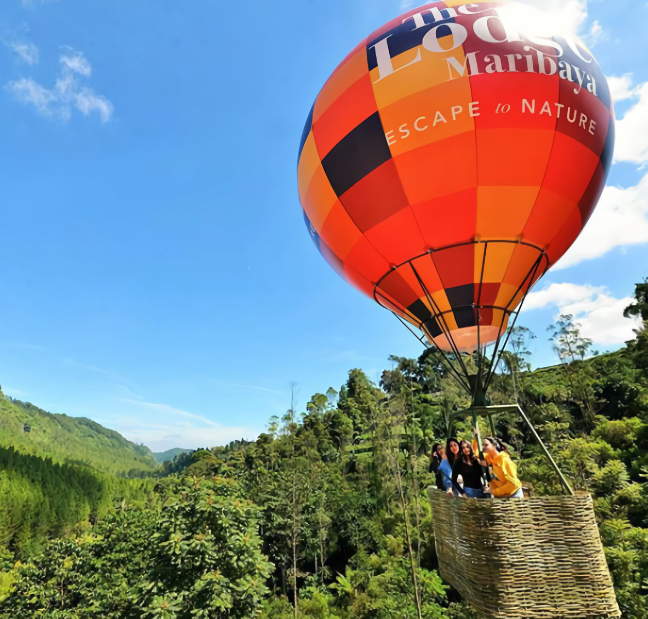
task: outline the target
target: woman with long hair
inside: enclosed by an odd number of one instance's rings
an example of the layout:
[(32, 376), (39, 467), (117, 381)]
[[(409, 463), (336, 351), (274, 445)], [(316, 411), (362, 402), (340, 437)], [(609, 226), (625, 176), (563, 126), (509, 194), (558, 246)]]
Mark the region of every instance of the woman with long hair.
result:
[(452, 482), (452, 470), (447, 457), (445, 448), (441, 445), (438, 452), (441, 459), (438, 470), (438, 474), (440, 477), (438, 482), (437, 480), (437, 488), (443, 490), (444, 490), (452, 495), (453, 491), (452, 490), (453, 485)]
[(458, 438), (452, 437), (447, 440), (446, 445), (446, 453), (449, 464), (452, 468), (456, 459), (460, 451)]
[(430, 458), (430, 468), (429, 470), (435, 474), (435, 479), (437, 489), (444, 489), (442, 478), (442, 474), (439, 469), (442, 459), (440, 452), (443, 447), (441, 443), (435, 443), (432, 449), (432, 452)]
[(492, 495), (496, 498), (523, 498), (522, 485), (517, 475), (517, 466), (512, 460), (505, 446), (500, 439), (493, 437), (487, 437), (482, 441), (482, 446), (485, 458), (482, 462), (483, 466), (491, 465), (496, 479), (491, 480), (489, 484)]
[[(482, 466), (478, 459), (475, 455), (472, 446), (469, 441), (463, 440), (459, 443), (460, 452), (452, 468), (452, 483), (453, 489), (456, 489), (462, 497), (475, 498), (486, 498), (484, 491), (482, 476)], [(460, 474), (463, 479), (463, 489), (458, 483), (458, 478)], [(452, 494), (452, 489), (447, 492)]]

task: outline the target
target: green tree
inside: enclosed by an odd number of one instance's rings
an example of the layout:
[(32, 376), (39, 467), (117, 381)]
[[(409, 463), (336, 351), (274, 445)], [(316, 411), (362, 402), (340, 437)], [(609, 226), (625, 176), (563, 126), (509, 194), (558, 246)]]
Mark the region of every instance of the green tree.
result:
[(109, 517), (89, 534), (72, 540), (56, 540), (49, 545), (44, 553), (25, 564), (16, 564), (12, 570), (13, 580), (10, 590), (0, 602), (0, 615), (5, 612), (18, 619), (39, 617), (88, 619), (96, 617), (121, 618), (149, 617), (179, 619), (199, 617), (248, 618), (257, 613), (268, 590), (265, 583), (273, 567), (261, 553), (261, 541), (258, 536), (258, 508), (250, 501), (241, 497), (235, 481), (222, 478), (207, 479), (185, 478), (159, 487), (163, 504), (159, 509), (136, 509), (124, 511)]

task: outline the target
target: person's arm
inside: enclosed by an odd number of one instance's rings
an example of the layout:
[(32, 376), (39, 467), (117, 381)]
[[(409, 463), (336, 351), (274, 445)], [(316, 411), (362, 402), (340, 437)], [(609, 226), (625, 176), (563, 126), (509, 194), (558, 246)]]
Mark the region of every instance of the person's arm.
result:
[[(475, 435), (475, 437), (472, 443), (473, 452), (477, 457), (479, 459), (479, 452), (477, 440)], [(479, 460), (482, 466), (486, 467), (491, 464), (491, 462), (489, 458), (489, 455), (484, 453), (483, 455), (484, 455), (485, 460)], [(474, 429), (472, 433), (475, 433)]]
[(509, 458), (505, 458), (502, 464), (502, 474), (504, 479), (495, 483), (495, 480), (491, 481), (491, 486), (492, 494), (496, 497), (508, 497), (518, 490), (521, 486), (518, 478), (515, 464)]
[(448, 463), (447, 460), (443, 460), (439, 468), (440, 473), (441, 471), (444, 488), (445, 492), (451, 491), (452, 487), (452, 482), (451, 478), (452, 472)]
[(452, 486), (460, 495), (465, 496), (466, 494), (463, 488), (459, 485), (458, 481), (458, 477), (460, 473), (461, 463), (462, 461), (459, 457), (455, 462), (454, 466), (452, 468)]

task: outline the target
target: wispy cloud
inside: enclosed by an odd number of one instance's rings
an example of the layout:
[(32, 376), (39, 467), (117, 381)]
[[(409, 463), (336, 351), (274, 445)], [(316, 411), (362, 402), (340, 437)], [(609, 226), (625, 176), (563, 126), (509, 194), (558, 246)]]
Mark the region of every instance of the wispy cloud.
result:
[(584, 38), (587, 44), (591, 47), (593, 47), (603, 34), (603, 29), (601, 25), (598, 20), (595, 20), (587, 33)]
[(351, 363), (363, 363), (369, 361), (375, 362), (375, 358), (361, 354), (354, 350), (343, 350), (339, 351), (332, 351), (324, 356), (325, 361), (332, 363), (338, 363), (342, 362)]
[(304, 356), (311, 357), (316, 357), (328, 363), (364, 363), (368, 361), (375, 362), (375, 358), (364, 355), (355, 350), (347, 349), (349, 350), (321, 349), (319, 350), (307, 350), (302, 353)]
[(98, 373), (109, 378), (114, 376), (111, 372), (102, 369), (91, 365), (82, 364), (71, 358), (62, 358), (61, 360), (66, 364), (85, 369)]
[(48, 4), (58, 2), (58, 0), (21, 0), (23, 6), (26, 7), (30, 7), (34, 6), (38, 4)]
[(194, 414), (174, 407), (167, 404), (153, 403), (134, 399), (120, 398), (121, 401), (136, 405), (158, 414), (176, 416), (188, 418), (201, 421), (206, 424), (213, 427), (218, 427), (218, 424), (201, 415)]
[(39, 51), (35, 44), (30, 42), (18, 39), (13, 36), (4, 39), (5, 44), (12, 52), (15, 57), (20, 61), (32, 66), (39, 63)]
[(105, 96), (96, 94), (93, 89), (83, 83), (83, 80), (90, 77), (92, 73), (91, 65), (82, 52), (67, 48), (60, 58), (60, 71), (52, 88), (47, 88), (30, 78), (21, 78), (6, 84), (5, 89), (14, 95), (20, 102), (35, 107), (38, 113), (44, 116), (58, 118), (66, 122), (71, 116), (74, 109), (87, 116), (95, 112), (99, 115), (102, 123), (108, 122), (113, 114), (113, 105)]
[(211, 424), (208, 428), (198, 426), (190, 422), (184, 422), (175, 424), (155, 423), (149, 423), (140, 419), (130, 417), (116, 420), (113, 427), (129, 440), (146, 445), (154, 451), (164, 451), (171, 448), (178, 447), (189, 449), (196, 449), (202, 447), (208, 448), (225, 445), (232, 441), (241, 439), (252, 440), (256, 439), (261, 431), (242, 426), (224, 426), (220, 424)]
[(15, 348), (29, 350), (39, 350), (37, 351), (45, 350), (45, 347), (38, 345), (31, 344), (27, 343), (13, 342), (2, 342), (2, 346)]
[(2, 387), (2, 392), (6, 395), (13, 397), (17, 397), (15, 396), (22, 397), (30, 395), (28, 392), (8, 386)]
[(284, 395), (286, 392), (282, 391), (256, 386), (248, 385), (237, 385), (228, 385), (232, 388), (237, 389), (257, 391), (262, 392), (276, 394), (280, 395)]
[[(78, 368), (92, 373), (97, 374), (106, 379), (106, 383), (116, 390), (120, 395), (137, 400), (144, 400), (144, 397), (133, 391), (131, 387), (138, 388), (137, 385), (130, 378), (112, 370), (108, 370), (92, 365), (79, 362), (71, 357), (60, 358), (56, 357), (57, 361), (73, 368)], [(131, 385), (130, 388), (127, 384)]]
[(128, 386), (121, 384), (119, 384), (115, 383), (115, 387), (124, 392), (130, 398), (134, 398), (139, 401), (143, 401), (144, 397), (132, 391)]

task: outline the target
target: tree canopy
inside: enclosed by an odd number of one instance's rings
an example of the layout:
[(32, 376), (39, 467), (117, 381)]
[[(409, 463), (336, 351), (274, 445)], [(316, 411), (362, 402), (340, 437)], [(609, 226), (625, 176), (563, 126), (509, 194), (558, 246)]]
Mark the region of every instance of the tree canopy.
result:
[[(62, 465), (5, 449), (0, 491), (15, 497), (26, 491), (35, 498), (0, 503), (0, 616), (25, 617), (154, 617), (162, 619), (201, 617), (285, 619), (303, 617), (327, 619), (469, 618), (478, 617), (438, 575), (431, 508), (425, 490), (435, 482), (429, 458), (433, 444), (445, 438), (451, 412), (470, 403), (445, 366), (428, 350), (415, 360), (394, 356), (376, 385), (360, 369), (352, 369), (343, 387), (316, 394), (301, 407), (292, 398), (284, 418), (271, 418), (267, 430), (254, 441), (239, 441), (184, 453), (159, 467), (157, 480), (123, 480), (77, 465)], [(635, 338), (618, 352), (596, 355), (571, 316), (561, 316), (549, 330), (560, 364), (532, 371), (528, 329), (516, 329), (494, 375), (489, 394), (495, 404), (519, 402), (573, 487), (591, 493), (619, 603), (627, 619), (648, 619), (648, 331), (643, 318)], [(494, 419), (496, 433), (510, 448), (522, 478), (540, 496), (562, 493), (561, 483), (521, 419), (504, 412)], [(460, 438), (470, 438), (469, 422), (458, 422), (455, 431)], [(637, 307), (645, 302), (644, 283), (637, 285)], [(52, 514), (51, 525), (40, 529), (41, 513)], [(53, 503), (61, 493), (76, 510)], [(463, 361), (473, 373), (476, 359), (467, 356)], [(47, 512), (38, 511), (43, 496), (50, 504)]]

